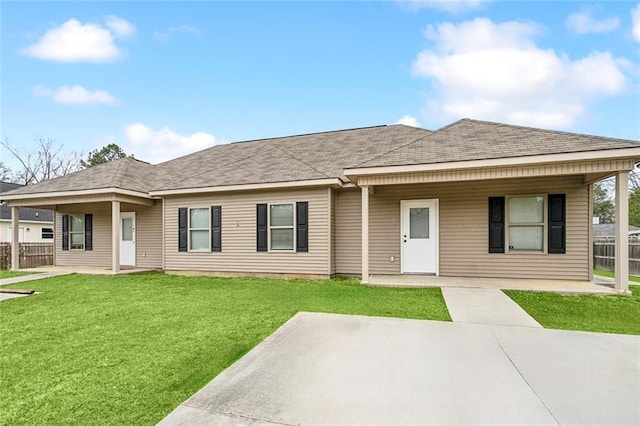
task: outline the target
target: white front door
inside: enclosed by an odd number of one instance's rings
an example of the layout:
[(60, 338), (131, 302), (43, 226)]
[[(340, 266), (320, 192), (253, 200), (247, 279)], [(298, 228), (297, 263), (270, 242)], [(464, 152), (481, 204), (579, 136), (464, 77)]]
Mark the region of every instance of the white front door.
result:
[(401, 273), (421, 273), (438, 274), (438, 199), (430, 200), (411, 200), (401, 201)]
[(126, 266), (135, 266), (136, 251), (135, 250), (135, 212), (123, 212), (120, 219), (121, 223), (120, 238), (120, 264)]

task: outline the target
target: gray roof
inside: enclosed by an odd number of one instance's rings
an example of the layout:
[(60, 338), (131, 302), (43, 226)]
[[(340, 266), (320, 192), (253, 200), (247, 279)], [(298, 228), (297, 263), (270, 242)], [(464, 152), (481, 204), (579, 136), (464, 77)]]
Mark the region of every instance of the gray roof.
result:
[(148, 163), (128, 157), (87, 168), (71, 174), (40, 182), (36, 184), (23, 187), (10, 191), (10, 195), (23, 194), (30, 194), (101, 189), (106, 188), (118, 188), (147, 194), (155, 182), (153, 166)]
[(346, 180), (344, 169), (356, 167), (370, 167), (421, 164), (551, 154), (632, 148), (640, 147), (639, 142), (464, 119), (433, 132), (404, 125), (388, 125), (258, 140), (219, 145), (163, 163), (153, 165), (130, 158), (125, 158), (86, 169), (79, 172), (12, 191), (11, 195), (118, 188), (144, 193), (156, 191), (249, 184), (289, 182), (330, 178)]
[(629, 148), (639, 148), (640, 144), (636, 141), (609, 138), (511, 125), (467, 119), (462, 119), (413, 142), (391, 150), (377, 157), (352, 165), (360, 168), (386, 166), (425, 164), (528, 156)]
[[(53, 222), (53, 211), (45, 209), (25, 208), (21, 208), (19, 212), (19, 221)], [(23, 187), (23, 185), (0, 181), (0, 194), (12, 190)], [(11, 220), (11, 208), (6, 205), (0, 205), (0, 219), (5, 220)]]
[[(611, 237), (615, 236), (615, 232), (616, 224), (593, 224), (593, 233), (594, 237)], [(629, 228), (628, 230), (629, 234), (636, 234), (640, 233), (640, 228), (629, 224)]]
[(333, 178), (340, 178), (346, 181), (342, 170), (348, 166), (377, 156), (392, 149), (414, 141), (431, 133), (427, 130), (403, 125), (390, 125), (258, 140), (217, 146), (157, 165), (155, 190), (161, 190), (262, 183), (268, 183)]

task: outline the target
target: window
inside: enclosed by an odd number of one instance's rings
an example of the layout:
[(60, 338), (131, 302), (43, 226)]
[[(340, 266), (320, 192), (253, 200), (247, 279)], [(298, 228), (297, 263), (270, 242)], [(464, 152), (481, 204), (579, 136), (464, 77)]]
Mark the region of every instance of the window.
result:
[(221, 218), (222, 206), (212, 206), (210, 207), (198, 207), (190, 208), (184, 207), (178, 208), (178, 252), (184, 252), (191, 251), (202, 252), (206, 251), (217, 252), (222, 252), (221, 241)]
[(529, 196), (527, 197), (512, 197), (508, 199), (508, 231), (509, 251), (544, 251), (544, 231), (545, 227), (544, 208), (545, 201), (543, 196)]
[(269, 220), (270, 242), (270, 250), (294, 250), (294, 203), (289, 203), (287, 204), (271, 204), (269, 207)]
[(209, 245), (210, 239), (210, 227), (209, 223), (210, 211), (208, 207), (202, 208), (189, 208), (189, 251), (209, 251), (210, 247)]
[(41, 231), (41, 239), (53, 239), (54, 237), (54, 232), (52, 228), (42, 228)]
[[(489, 253), (522, 252), (537, 252), (551, 254), (566, 254), (566, 194), (549, 194), (544, 196), (489, 197), (488, 245)], [(505, 250), (505, 239), (508, 239), (508, 250)]]
[(84, 233), (85, 229), (84, 219), (84, 215), (69, 215), (69, 222), (70, 228), (69, 232), (70, 238), (70, 248), (73, 250), (84, 250), (84, 245), (85, 237)]

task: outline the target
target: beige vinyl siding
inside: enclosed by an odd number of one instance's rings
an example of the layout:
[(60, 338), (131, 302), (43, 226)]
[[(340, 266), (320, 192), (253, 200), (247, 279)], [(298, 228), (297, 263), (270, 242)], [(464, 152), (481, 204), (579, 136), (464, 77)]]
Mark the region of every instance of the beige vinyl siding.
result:
[(339, 190), (336, 191), (336, 202), (335, 210), (336, 222), (335, 226), (336, 252), (335, 258), (336, 266), (336, 274), (351, 275), (360, 275), (361, 271), (362, 247), (361, 243), (362, 239), (362, 225), (361, 214), (362, 210), (361, 201), (361, 190), (359, 189)]
[(125, 205), (121, 207), (121, 211), (136, 211), (136, 267), (143, 268), (162, 269), (162, 200), (156, 200), (153, 207)]
[(333, 188), (328, 188), (328, 194), (330, 205), (330, 225), (329, 229), (330, 241), (330, 254), (329, 258), (330, 266), (330, 275), (333, 276), (336, 274), (336, 234), (335, 230), (336, 224), (336, 192)]
[[(423, 199), (440, 199), (440, 276), (497, 277), (549, 279), (566, 279), (587, 280), (589, 276), (589, 229), (590, 225), (588, 185), (583, 184), (583, 176), (499, 180), (376, 187), (375, 195), (370, 196), (370, 269), (372, 274), (400, 274), (400, 200)], [(549, 194), (549, 193), (563, 193), (567, 195), (566, 242), (566, 254), (519, 254), (488, 254), (488, 196)], [(389, 260), (390, 256), (396, 257), (395, 263)]]
[[(207, 194), (197, 195), (171, 196), (165, 198), (165, 270), (177, 270), (207, 271), (228, 273), (303, 274), (327, 276), (330, 269), (329, 235), (327, 231), (330, 225), (330, 210), (326, 186), (316, 188)], [(308, 201), (309, 251), (305, 253), (287, 252), (256, 252), (256, 204), (260, 203), (301, 202)], [(178, 208), (186, 207), (215, 206), (219, 204), (222, 208), (221, 236), (222, 252), (178, 252)]]
[[(111, 268), (111, 203), (90, 203), (90, 204), (58, 206), (56, 213), (55, 228), (55, 262), (57, 266), (83, 266)], [(81, 215), (88, 214), (93, 214), (92, 243), (92, 250), (62, 250), (61, 240), (62, 236), (62, 214), (77, 214)]]
[[(55, 231), (55, 264), (59, 266), (83, 266), (112, 268), (111, 202), (59, 206), (56, 212)], [(157, 200), (154, 206), (150, 207), (124, 203), (121, 204), (121, 213), (136, 211), (136, 267), (145, 268), (162, 268), (162, 202)], [(71, 250), (63, 251), (61, 246), (62, 226), (62, 214), (93, 214), (93, 223), (92, 236), (93, 250)]]

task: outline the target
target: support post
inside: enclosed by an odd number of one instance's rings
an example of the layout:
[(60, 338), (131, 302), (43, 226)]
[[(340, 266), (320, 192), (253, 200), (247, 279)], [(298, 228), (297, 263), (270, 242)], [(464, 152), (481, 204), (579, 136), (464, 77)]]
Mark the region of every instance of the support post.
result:
[(628, 231), (629, 223), (628, 185), (629, 172), (618, 172), (616, 176), (615, 217), (615, 289), (620, 293), (628, 293), (629, 258)]
[(19, 259), (19, 207), (13, 206), (11, 208), (12, 227), (11, 240), (11, 270), (20, 270)]
[(120, 205), (120, 201), (112, 201), (112, 273), (117, 274), (120, 270)]
[(362, 284), (369, 284), (369, 188), (365, 186), (360, 189), (362, 194), (361, 199), (362, 204), (361, 213), (362, 217), (361, 221), (362, 227), (362, 260), (361, 258), (362, 266)]

